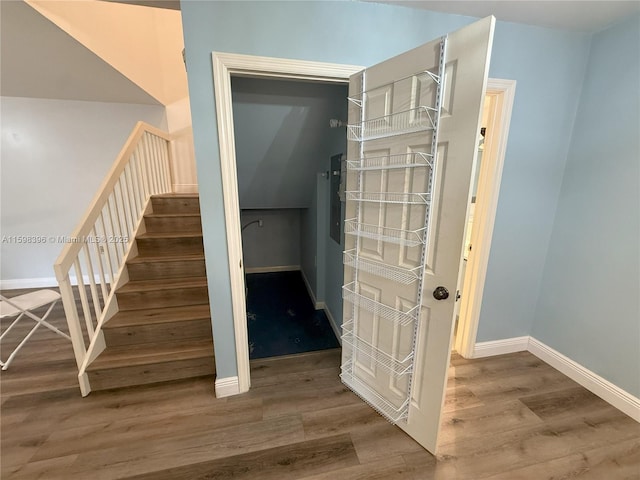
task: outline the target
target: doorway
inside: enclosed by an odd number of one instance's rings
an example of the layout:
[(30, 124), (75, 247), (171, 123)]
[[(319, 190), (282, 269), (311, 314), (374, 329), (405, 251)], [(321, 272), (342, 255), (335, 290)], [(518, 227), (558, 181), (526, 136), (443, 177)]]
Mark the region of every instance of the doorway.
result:
[[(350, 76), (360, 71), (365, 67), (223, 53), (213, 53), (214, 80), (225, 210), (226, 214), (227, 240), (232, 288), (232, 298), (238, 378), (233, 380), (233, 385), (225, 379), (216, 382), (216, 395), (225, 396), (248, 391), (250, 384), (248, 340), (246, 325), (245, 285), (241, 244), (241, 229), (237, 183), (236, 152), (233, 134), (233, 116), (231, 92), (231, 76), (270, 77), (347, 85)], [(495, 163), (486, 162), (480, 175), (480, 191), (487, 190), (488, 194), (479, 196), (479, 201), (476, 207), (476, 225), (472, 238), (474, 242), (475, 258), (468, 267), (469, 273), (464, 278), (475, 279), (473, 286), (465, 289), (469, 294), (462, 298), (460, 333), (456, 339), (456, 348), (462, 356), (472, 356), (481, 299), (489, 252), (508, 133), (508, 129), (515, 91), (515, 81), (510, 80), (488, 79), (487, 95), (495, 96), (496, 102), (494, 123), (501, 125), (499, 141), (485, 148), (495, 150)]]
[(342, 124), (347, 112), (347, 87), (342, 85), (284, 79), (232, 76), (231, 80), (238, 188), (244, 265), (249, 357), (253, 359), (294, 354), (339, 347), (336, 318), (340, 321), (342, 311), (325, 302), (325, 292), (335, 290), (332, 285), (341, 283), (341, 278), (327, 280), (327, 273), (337, 270), (330, 263), (342, 266), (341, 248), (336, 255), (329, 245), (329, 214), (331, 157), (346, 150), (346, 129), (330, 123)]
[(475, 185), (468, 214), (465, 247), (458, 284), (458, 289), (462, 295), (457, 306), (458, 320), (454, 341), (454, 349), (465, 358), (472, 358), (476, 356), (475, 347), (485, 281), (505, 155), (516, 85), (516, 81), (490, 78), (487, 86), (482, 123), (486, 130), (484, 136), (479, 131), (479, 144), (482, 143), (482, 153), (480, 163), (476, 166)]

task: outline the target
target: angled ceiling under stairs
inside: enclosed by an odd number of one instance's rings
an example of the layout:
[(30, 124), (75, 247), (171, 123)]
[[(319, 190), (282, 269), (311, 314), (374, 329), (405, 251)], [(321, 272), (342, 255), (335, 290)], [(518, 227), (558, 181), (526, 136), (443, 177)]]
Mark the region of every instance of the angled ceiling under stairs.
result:
[(11, 96), (129, 103), (170, 105), (188, 98), (187, 78), (182, 53), (184, 45), (180, 11), (100, 1), (38, 0), (23, 0), (12, 2), (2, 2), (1, 20), (2, 40), (2, 95)]
[(2, 60), (0, 71), (0, 95), (5, 96), (124, 103), (159, 105), (158, 101), (118, 71), (22, 1), (2, 2), (0, 4), (0, 53)]

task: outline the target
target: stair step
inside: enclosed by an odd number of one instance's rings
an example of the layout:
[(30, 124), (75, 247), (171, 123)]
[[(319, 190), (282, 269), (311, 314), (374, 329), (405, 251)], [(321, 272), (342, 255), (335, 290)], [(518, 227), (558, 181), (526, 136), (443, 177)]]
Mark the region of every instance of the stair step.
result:
[(205, 258), (203, 252), (198, 254), (155, 256), (138, 256), (131, 259), (127, 262), (127, 266), (130, 280), (144, 280), (158, 278), (202, 277), (206, 277)]
[(201, 217), (199, 213), (177, 213), (161, 214), (153, 213), (144, 215), (146, 230), (149, 232), (163, 233), (180, 232), (185, 232), (202, 233)]
[(208, 304), (207, 277), (193, 277), (191, 278), (179, 278), (130, 281), (115, 291), (120, 311), (195, 305)]
[(112, 347), (103, 351), (87, 369), (92, 390), (101, 390), (168, 381), (201, 376), (213, 375), (215, 370), (213, 346), (212, 341), (208, 339), (195, 341)]
[(164, 342), (177, 342), (189, 339), (212, 339), (210, 311), (208, 304), (152, 309), (120, 311), (103, 326), (106, 344), (108, 348), (120, 346)]
[(194, 254), (203, 253), (204, 250), (202, 233), (145, 233), (136, 238), (139, 256), (181, 255), (182, 254)]
[(199, 195), (195, 194), (167, 194), (163, 195), (154, 195), (151, 200), (153, 213), (159, 214), (176, 213), (200, 213)]

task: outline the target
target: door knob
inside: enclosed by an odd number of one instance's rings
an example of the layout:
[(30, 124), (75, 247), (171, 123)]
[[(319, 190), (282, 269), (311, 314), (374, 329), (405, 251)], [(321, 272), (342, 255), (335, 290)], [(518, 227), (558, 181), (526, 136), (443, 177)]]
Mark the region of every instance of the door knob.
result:
[(443, 286), (437, 286), (433, 292), (433, 297), (437, 300), (444, 300), (448, 298), (449, 296), (449, 291)]

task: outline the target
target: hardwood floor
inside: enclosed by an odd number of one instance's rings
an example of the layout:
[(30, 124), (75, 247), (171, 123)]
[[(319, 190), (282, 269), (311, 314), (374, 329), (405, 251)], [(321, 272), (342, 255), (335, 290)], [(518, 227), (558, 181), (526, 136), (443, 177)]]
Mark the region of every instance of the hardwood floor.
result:
[[(389, 424), (344, 387), (339, 380), (339, 349), (292, 357), (252, 361), (252, 391), (243, 395), (216, 400), (211, 377), (96, 392), (84, 398), (80, 397), (70, 342), (41, 329), (6, 371), (0, 374), (1, 478), (6, 479), (105, 479), (202, 480), (206, 479), (409, 480), (518, 480), (563, 479), (624, 480), (640, 479), (640, 425), (527, 352), (469, 361), (455, 355), (452, 359), (440, 454), (435, 459), (396, 427)], [(55, 325), (65, 325), (61, 307), (57, 307), (52, 317)]]

